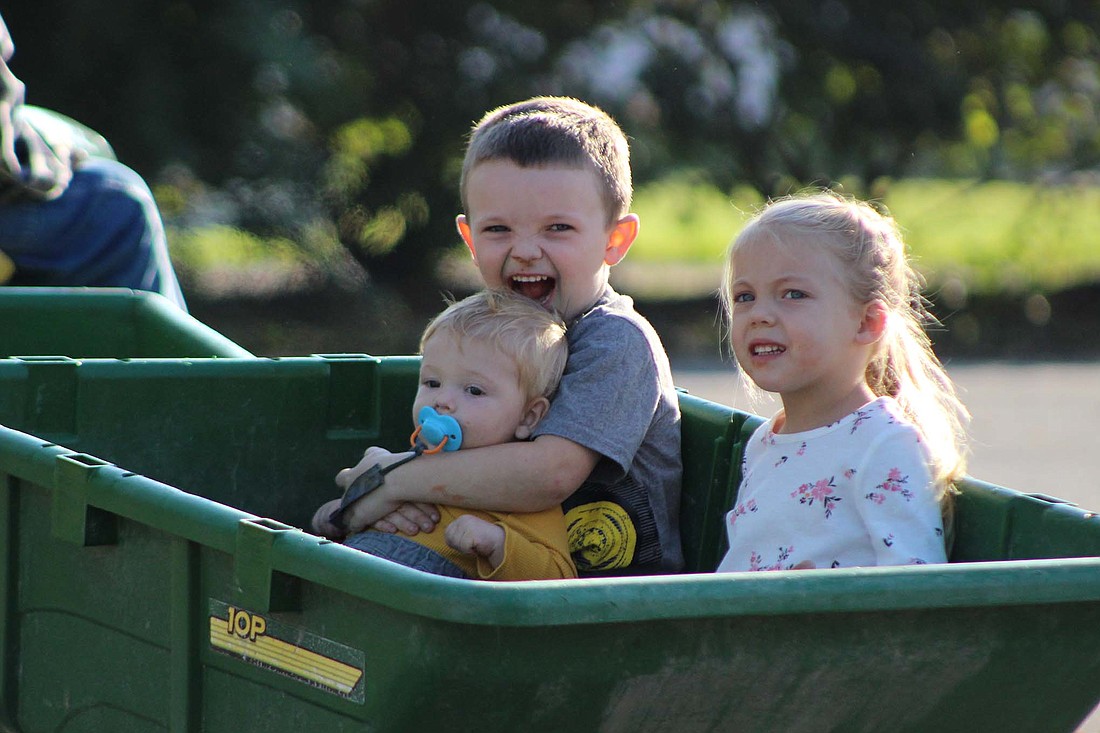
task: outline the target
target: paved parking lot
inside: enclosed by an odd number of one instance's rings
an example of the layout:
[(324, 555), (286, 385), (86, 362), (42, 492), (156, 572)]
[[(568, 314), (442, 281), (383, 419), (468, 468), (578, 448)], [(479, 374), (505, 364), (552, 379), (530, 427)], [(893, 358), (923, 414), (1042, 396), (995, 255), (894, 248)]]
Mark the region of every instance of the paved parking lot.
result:
[[(1100, 363), (994, 363), (949, 364), (949, 371), (973, 416), (971, 427), (972, 451), (968, 473), (978, 478), (1029, 493), (1045, 493), (1100, 511)], [(761, 403), (753, 404), (731, 368), (675, 368), (676, 385), (704, 398), (767, 415), (777, 410), (777, 401), (767, 394)]]

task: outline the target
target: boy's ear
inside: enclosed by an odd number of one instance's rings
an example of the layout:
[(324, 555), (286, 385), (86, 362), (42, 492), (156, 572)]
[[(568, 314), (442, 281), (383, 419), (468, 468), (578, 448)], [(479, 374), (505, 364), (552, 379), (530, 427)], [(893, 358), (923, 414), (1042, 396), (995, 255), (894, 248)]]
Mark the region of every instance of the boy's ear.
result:
[(883, 301), (876, 299), (863, 306), (863, 312), (856, 338), (857, 342), (863, 344), (872, 344), (878, 342), (882, 337), (887, 327), (888, 311)]
[(545, 415), (549, 408), (550, 404), (548, 399), (540, 396), (532, 399), (525, 408), (524, 414), (521, 423), (517, 426), (514, 437), (518, 440), (525, 440), (530, 437), (535, 427)]
[(472, 232), (466, 217), (463, 213), (456, 217), (456, 226), (459, 233), (469, 250), (472, 256), (476, 261), (476, 253), (472, 236)]
[(616, 265), (626, 256), (627, 252), (635, 240), (639, 232), (640, 222), (638, 215), (631, 213), (623, 217), (615, 224), (610, 233), (605, 251), (604, 263), (610, 266)]

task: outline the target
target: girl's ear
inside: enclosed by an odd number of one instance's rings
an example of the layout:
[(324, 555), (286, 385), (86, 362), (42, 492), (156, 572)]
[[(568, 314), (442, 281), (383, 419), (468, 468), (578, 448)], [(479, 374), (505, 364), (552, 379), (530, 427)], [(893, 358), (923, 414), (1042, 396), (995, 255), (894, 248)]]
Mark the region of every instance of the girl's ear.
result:
[(459, 233), (469, 250), (472, 256), (476, 261), (476, 253), (473, 241), (471, 228), (465, 215), (460, 213), (456, 218), (456, 227)]
[(532, 399), (525, 408), (523, 417), (515, 432), (515, 438), (518, 440), (526, 440), (530, 437), (535, 427), (545, 415), (549, 408), (550, 404), (548, 399), (540, 396)]
[(630, 213), (618, 220), (610, 233), (605, 251), (604, 263), (610, 266), (615, 265), (623, 259), (638, 235), (640, 224), (640, 220), (637, 214)]
[(877, 299), (863, 306), (863, 312), (856, 338), (858, 343), (865, 344), (874, 344), (881, 339), (886, 330), (888, 318), (888, 311), (884, 302)]

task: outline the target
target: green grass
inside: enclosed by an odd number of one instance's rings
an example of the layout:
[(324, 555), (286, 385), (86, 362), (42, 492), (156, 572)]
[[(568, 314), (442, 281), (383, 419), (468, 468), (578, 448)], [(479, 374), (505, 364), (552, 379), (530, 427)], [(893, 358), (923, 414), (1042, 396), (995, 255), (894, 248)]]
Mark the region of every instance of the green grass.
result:
[(1100, 225), (1100, 187), (1045, 186), (998, 182), (977, 183), (930, 180), (916, 180), (894, 183), (884, 201), (901, 226), (919, 267), (931, 283), (957, 278), (976, 291), (1053, 291), (1100, 278), (1100, 247), (1096, 246)]
[[(881, 200), (899, 222), (917, 268), (925, 275), (930, 291), (948, 285), (956, 292), (1051, 293), (1077, 284), (1100, 281), (1100, 184), (1054, 186), (996, 181), (982, 182), (929, 179), (901, 179), (876, 187), (884, 192)], [(727, 194), (682, 175), (645, 185), (635, 192), (633, 210), (641, 217), (641, 233), (626, 262), (640, 267), (666, 291), (676, 291), (690, 271), (702, 272), (716, 284), (727, 245), (763, 203), (761, 195), (746, 187)], [(257, 265), (280, 268), (327, 258), (339, 264), (334, 234), (314, 228), (307, 231), (302, 242), (262, 237), (227, 227), (214, 226), (200, 229), (169, 229), (173, 258), (183, 271), (204, 271), (212, 268)], [(469, 259), (457, 239), (453, 256), (465, 264)]]
[[(889, 183), (881, 200), (900, 224), (916, 265), (933, 288), (952, 281), (972, 292), (1051, 292), (1082, 283), (1100, 280), (1100, 185), (1060, 186), (993, 181), (983, 182), (919, 179), (906, 179)], [(634, 263), (721, 263), (726, 247), (763, 200), (752, 191), (740, 190), (728, 195), (681, 178), (646, 185), (637, 191), (633, 208), (642, 220), (641, 237), (629, 256)]]
[(640, 216), (641, 224), (638, 246), (630, 251), (631, 261), (660, 262), (719, 262), (727, 245), (748, 218), (763, 202), (762, 197), (750, 188), (740, 189), (728, 195), (710, 186), (698, 184), (685, 177), (676, 177), (652, 183), (637, 189), (631, 209)]
[(221, 266), (240, 266), (250, 264), (264, 264), (285, 265), (301, 259), (303, 253), (291, 240), (280, 238), (262, 238), (248, 232), (228, 226), (214, 225), (206, 227), (191, 229), (169, 228), (167, 233), (172, 250), (173, 260), (177, 266), (190, 270), (201, 270)]

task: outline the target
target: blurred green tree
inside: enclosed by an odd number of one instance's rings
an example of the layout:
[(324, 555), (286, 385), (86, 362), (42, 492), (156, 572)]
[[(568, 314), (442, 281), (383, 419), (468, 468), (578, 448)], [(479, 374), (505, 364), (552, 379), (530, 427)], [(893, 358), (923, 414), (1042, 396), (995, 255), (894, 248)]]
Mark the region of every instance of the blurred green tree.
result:
[(108, 135), (123, 160), (160, 184), (167, 215), (187, 225), (227, 224), (300, 242), (337, 241), (377, 279), (425, 289), (442, 250), (456, 243), (457, 175), (465, 133), (488, 108), (536, 94), (570, 94), (598, 104), (617, 117), (631, 136), (637, 184), (686, 168), (726, 192), (746, 183), (769, 195), (801, 184), (853, 180), (867, 186), (880, 177), (906, 174), (1017, 177), (1094, 168), (1100, 163), (1099, 5), (1081, 0), (1021, 0), (1010, 7), (990, 1), (903, 0), (887, 5), (867, 0), (786, 0), (769, 4), (712, 0), (622, 0), (615, 2), (500, 0), (106, 0), (94, 3), (36, 0), (2, 10), (18, 46), (12, 68), (27, 82), (28, 100), (71, 115)]

